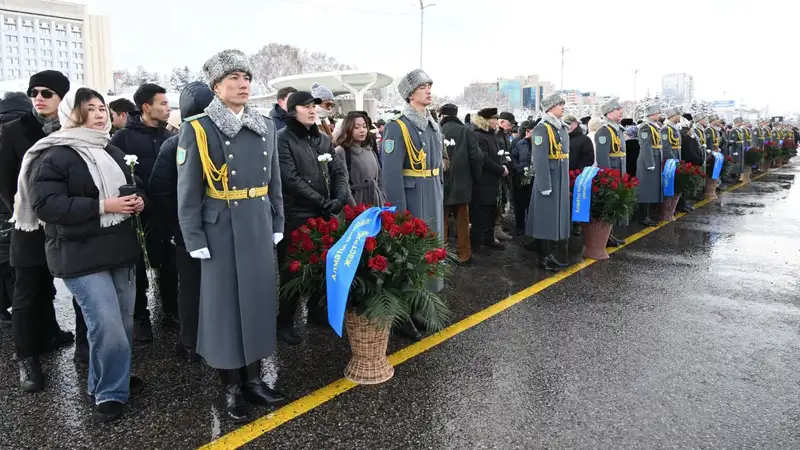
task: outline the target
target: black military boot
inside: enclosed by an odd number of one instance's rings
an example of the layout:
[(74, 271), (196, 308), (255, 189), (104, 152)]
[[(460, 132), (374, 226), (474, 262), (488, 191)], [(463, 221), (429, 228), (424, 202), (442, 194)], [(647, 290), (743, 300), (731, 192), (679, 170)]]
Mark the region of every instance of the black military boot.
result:
[(650, 204), (640, 204), (641, 212), (642, 216), (640, 222), (641, 224), (647, 227), (654, 227), (658, 225), (658, 222), (654, 221), (650, 216)]
[(44, 389), (44, 378), (38, 358), (34, 357), (28, 357), (19, 362), (18, 362), (20, 378), (20, 387), (23, 392), (30, 393), (38, 392)]
[(248, 365), (244, 368), (240, 369), (242, 375), (245, 380), (244, 385), (244, 397), (247, 402), (257, 405), (275, 407), (283, 405), (287, 403), (287, 397), (282, 393), (267, 386), (261, 378), (261, 360)]
[(218, 372), (223, 385), (223, 391), (225, 402), (225, 407), (229, 418), (236, 422), (244, 422), (250, 419), (249, 411), (244, 397), (239, 369), (228, 370), (218, 369)]

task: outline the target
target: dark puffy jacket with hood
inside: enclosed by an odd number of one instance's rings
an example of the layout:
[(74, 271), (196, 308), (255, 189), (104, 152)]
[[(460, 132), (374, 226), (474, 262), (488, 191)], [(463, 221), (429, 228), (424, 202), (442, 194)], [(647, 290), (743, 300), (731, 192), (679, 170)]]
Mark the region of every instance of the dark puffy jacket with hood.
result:
[(282, 129), (286, 126), (286, 120), (292, 116), (289, 113), (283, 109), (276, 103), (273, 109), (269, 111), (269, 116), (273, 121), (275, 123), (276, 131), (280, 131)]
[(162, 145), (167, 139), (175, 134), (164, 127), (153, 128), (145, 124), (142, 119), (141, 112), (130, 112), (125, 127), (115, 133), (111, 140), (111, 144), (130, 155), (137, 155), (138, 163), (135, 167), (135, 173), (144, 183), (148, 183), (154, 165)]
[[(159, 218), (159, 222), (163, 224), (164, 232), (174, 239), (176, 245), (185, 248), (183, 237), (179, 226), (177, 200), (177, 167), (176, 160), (179, 135), (174, 135), (165, 141), (162, 145), (158, 156), (153, 167), (148, 187), (148, 197), (152, 203)], [(185, 119), (202, 113), (214, 98), (214, 94), (206, 84), (201, 82), (192, 82), (182, 90), (179, 101), (181, 118)]]
[[(32, 110), (33, 104), (26, 94), (22, 92), (7, 92), (2, 100), (0, 100), (0, 125), (10, 122), (23, 116)], [(10, 254), (11, 231), (13, 227), (8, 221), (11, 217), (11, 212), (4, 202), (0, 202), (0, 262), (5, 262), (9, 260)]]

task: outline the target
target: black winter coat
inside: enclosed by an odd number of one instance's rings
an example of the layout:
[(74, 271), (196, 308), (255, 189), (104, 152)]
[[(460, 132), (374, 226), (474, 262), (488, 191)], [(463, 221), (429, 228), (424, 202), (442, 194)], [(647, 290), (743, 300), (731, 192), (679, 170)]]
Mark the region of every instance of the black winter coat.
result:
[(682, 139), (681, 144), (681, 158), (685, 161), (697, 165), (702, 165), (704, 160), (704, 153), (696, 139), (689, 136), (688, 132), (681, 131), (681, 135)]
[(32, 111), (33, 105), (29, 98), (25, 97), (14, 97), (16, 98), (11, 98), (0, 101), (0, 124), (4, 124), (19, 118)]
[(276, 103), (273, 109), (269, 111), (269, 116), (274, 122), (276, 127), (276, 131), (279, 131), (285, 127), (287, 119), (291, 118), (288, 112), (284, 110)]
[(477, 140), (479, 148), (483, 154), (482, 174), (477, 183), (474, 184), (473, 189), (472, 204), (478, 206), (483, 206), (496, 205), (498, 193), (505, 169), (505, 157), (497, 154), (500, 150), (499, 144), (494, 131), (480, 128), (475, 125), (474, 130)]
[(166, 140), (162, 146), (153, 168), (147, 189), (148, 197), (153, 207), (152, 212), (158, 216), (158, 221), (162, 226), (162, 230), (165, 239), (173, 238), (176, 244), (182, 248), (185, 246), (178, 220), (177, 191), (177, 167), (176, 160), (179, 136), (175, 135)]
[(570, 139), (569, 146), (569, 166), (570, 170), (578, 170), (594, 164), (595, 160), (594, 149), (594, 145), (591, 139), (585, 134), (580, 126), (579, 126), (569, 134)]
[(144, 183), (148, 182), (154, 165), (164, 141), (176, 134), (162, 127), (156, 128), (145, 125), (139, 112), (132, 112), (129, 116), (125, 127), (114, 134), (110, 143), (127, 154), (138, 156), (138, 163), (135, 167), (135, 173)]
[[(293, 118), (288, 118), (285, 128), (277, 134), (281, 178), (283, 194), (285, 221), (285, 232), (289, 233), (303, 224), (309, 218), (323, 215), (323, 203), (328, 199), (337, 199), (346, 205), (349, 180), (345, 173), (344, 162), (335, 153), (331, 140), (325, 133), (321, 133), (315, 124), (308, 128)], [(328, 193), (323, 164), (318, 161), (318, 156), (328, 153), (334, 158), (327, 165), (328, 177), (330, 184), (330, 197)]]
[(513, 169), (514, 177), (514, 185), (519, 186), (524, 176), (524, 169), (527, 167), (531, 167), (531, 143), (530, 139), (521, 138), (514, 141), (514, 145), (511, 151), (511, 165)]
[[(20, 118), (7, 123), (0, 127), (0, 198), (6, 207), (8, 211), (13, 211), (13, 203), (17, 188), (17, 181), (23, 157), (26, 151), (40, 139), (45, 137), (41, 124), (36, 118), (31, 110)], [(45, 235), (41, 229), (31, 232), (25, 232), (13, 229), (11, 236), (9, 259), (13, 267), (28, 267), (45, 266), (47, 262), (45, 251)]]
[(482, 172), (483, 154), (479, 148), (474, 131), (467, 127), (455, 116), (445, 116), (441, 122), (441, 130), (446, 142), (454, 141), (455, 145), (446, 145), (445, 148), (450, 161), (450, 167), (445, 174), (444, 195), (444, 206), (469, 205), (472, 199), (473, 184), (479, 180)]
[[(105, 228), (100, 227), (99, 193), (86, 164), (75, 150), (65, 146), (57, 146), (44, 150), (31, 167), (29, 178), (30, 194), (33, 208), (40, 220), (45, 222), (47, 264), (53, 277), (66, 278), (77, 277), (116, 268), (134, 265), (139, 258), (141, 251), (137, 241), (133, 219), (128, 219), (117, 225)], [(110, 145), (105, 150), (116, 160), (126, 177), (128, 184), (142, 185), (140, 180), (132, 180), (124, 159), (125, 153)], [(139, 195), (144, 198), (144, 191), (140, 190)]]

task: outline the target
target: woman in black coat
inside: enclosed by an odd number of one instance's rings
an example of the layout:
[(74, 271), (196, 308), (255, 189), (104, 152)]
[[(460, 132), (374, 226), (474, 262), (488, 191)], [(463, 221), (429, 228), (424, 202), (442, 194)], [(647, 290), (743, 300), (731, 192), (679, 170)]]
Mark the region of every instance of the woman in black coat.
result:
[(477, 252), (482, 246), (492, 249), (503, 250), (505, 246), (495, 241), (493, 233), (498, 200), (502, 178), (509, 174), (504, 155), (499, 155), (500, 149), (495, 134), (495, 126), (497, 119), (497, 108), (488, 108), (480, 111), (473, 119), (474, 130), (479, 149), (483, 152), (484, 156), (481, 176), (473, 185), (472, 199), (470, 204), (471, 238), (471, 244), (473, 252)]
[(592, 141), (584, 132), (579, 121), (572, 116), (567, 116), (564, 121), (568, 125), (569, 135), (569, 170), (579, 170), (594, 164), (595, 160), (594, 146)]
[(24, 231), (36, 230), (44, 222), (47, 264), (53, 276), (62, 279), (79, 304), (88, 328), (89, 350), (88, 392), (94, 396), (96, 407), (93, 418), (101, 422), (113, 420), (120, 416), (132, 392), (141, 388), (142, 380), (130, 376), (135, 292), (135, 264), (141, 253), (132, 216), (144, 210), (144, 192), (136, 186), (122, 151), (109, 145), (111, 121), (104, 99), (99, 93), (86, 87), (66, 94), (59, 105), (58, 115), (62, 128), (37, 142), (23, 157), (14, 214), (15, 227)]

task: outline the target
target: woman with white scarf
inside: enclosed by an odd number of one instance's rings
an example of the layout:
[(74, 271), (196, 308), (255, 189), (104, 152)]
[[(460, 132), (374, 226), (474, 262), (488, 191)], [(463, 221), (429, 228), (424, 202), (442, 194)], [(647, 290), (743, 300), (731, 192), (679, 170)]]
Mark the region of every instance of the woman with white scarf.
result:
[(109, 145), (111, 122), (103, 96), (89, 88), (79, 88), (66, 94), (59, 105), (58, 112), (61, 129), (38, 141), (25, 155), (22, 161), (12, 221), (19, 230), (30, 231), (43, 226), (46, 234), (46, 253), (48, 266), (54, 277), (62, 278), (83, 311), (88, 329), (89, 356), (88, 390), (97, 405), (93, 416), (96, 421), (104, 422), (116, 419), (122, 412), (131, 392), (141, 389), (143, 381), (130, 375), (133, 316), (135, 292), (135, 264), (140, 252), (131, 215), (144, 209), (143, 191), (133, 186), (137, 193), (120, 197), (120, 187), (133, 185), (134, 181), (122, 151)]

